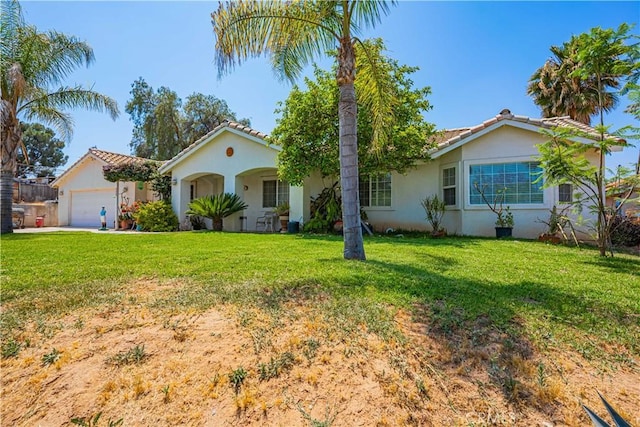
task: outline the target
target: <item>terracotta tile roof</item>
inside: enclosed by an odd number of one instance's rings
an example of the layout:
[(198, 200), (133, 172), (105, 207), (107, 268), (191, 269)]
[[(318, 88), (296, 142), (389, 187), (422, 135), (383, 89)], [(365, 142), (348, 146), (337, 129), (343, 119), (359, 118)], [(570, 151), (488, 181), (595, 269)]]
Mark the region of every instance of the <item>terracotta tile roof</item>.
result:
[(111, 152), (106, 151), (95, 148), (89, 149), (89, 153), (92, 154), (109, 165), (115, 166), (118, 165), (132, 163), (144, 163), (151, 160), (145, 158), (127, 155)]
[(195, 149), (217, 132), (224, 128), (228, 128), (237, 130), (265, 141), (268, 135), (252, 128), (233, 121), (224, 121), (212, 130), (194, 142), (164, 164), (163, 169), (179, 161), (183, 157)]
[(129, 163), (143, 163), (151, 160), (149, 159), (106, 151), (95, 148), (90, 148), (88, 152), (70, 166), (59, 176), (55, 180), (51, 182), (50, 186), (57, 187), (61, 179), (64, 177), (86, 158), (89, 156), (93, 156), (112, 166)]
[[(455, 129), (444, 130), (439, 132), (431, 141), (436, 143), (438, 147), (431, 152), (436, 152), (467, 138), (501, 121), (507, 120), (518, 122), (549, 129), (556, 127), (569, 127), (577, 129), (586, 133), (594, 138), (600, 136), (593, 127), (571, 119), (567, 116), (562, 117), (544, 118), (533, 118), (512, 114), (510, 110), (504, 109), (498, 115), (475, 126)], [(625, 141), (618, 138), (621, 142)], [(612, 137), (610, 134), (606, 136)]]

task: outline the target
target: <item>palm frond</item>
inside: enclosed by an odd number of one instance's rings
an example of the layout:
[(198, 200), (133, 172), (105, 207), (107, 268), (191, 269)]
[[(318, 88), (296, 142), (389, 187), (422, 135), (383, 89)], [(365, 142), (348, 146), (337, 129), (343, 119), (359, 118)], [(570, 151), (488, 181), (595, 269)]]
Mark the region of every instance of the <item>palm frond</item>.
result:
[(23, 71), (26, 80), (37, 86), (56, 86), (60, 84), (78, 67), (84, 65), (89, 65), (95, 60), (92, 48), (86, 43), (73, 36), (69, 36), (53, 31), (46, 33), (40, 33), (34, 26), (24, 26), (19, 29), (20, 49), (16, 56), (15, 61), (23, 64)]
[(74, 123), (72, 117), (67, 113), (62, 112), (57, 108), (44, 103), (31, 105), (31, 108), (24, 110), (23, 115), (24, 120), (28, 122), (35, 121), (42, 122), (51, 125), (64, 141), (70, 141), (73, 131), (73, 127)]
[(340, 37), (339, 29), (341, 21), (334, 7), (329, 7), (333, 2), (284, 2), (276, 0), (268, 1), (247, 1), (229, 2), (220, 5), (218, 10), (212, 14), (212, 23), (216, 39), (216, 64), (220, 75), (228, 72), (248, 59), (265, 54), (273, 55), (276, 73), (280, 78), (295, 79), (305, 65), (309, 64), (315, 55), (320, 55), (335, 46)]
[(393, 77), (389, 60), (383, 54), (383, 43), (381, 39), (377, 39), (356, 43), (356, 63), (357, 77), (355, 82), (358, 99), (360, 104), (368, 107), (372, 115), (372, 146), (377, 153), (381, 153), (382, 149), (388, 141), (391, 129), (396, 121), (394, 113), (398, 100), (394, 88)]
[(387, 15), (390, 10), (390, 6), (397, 4), (397, 1), (364, 0), (354, 1), (353, 0), (349, 2), (349, 14), (353, 28), (358, 31), (373, 27), (380, 22), (383, 15)]
[(51, 93), (45, 93), (41, 91), (39, 94), (33, 94), (28, 101), (18, 107), (18, 112), (24, 111), (28, 109), (38, 108), (40, 106), (51, 108), (66, 109), (81, 108), (93, 111), (106, 112), (115, 120), (119, 114), (119, 109), (116, 101), (109, 97), (94, 91), (91, 88), (87, 89), (78, 85), (74, 87), (62, 87)]
[(11, 62), (9, 59), (13, 57), (12, 52), (16, 51), (18, 44), (17, 36), (19, 28), (25, 25), (21, 7), (17, 0), (3, 0), (0, 4), (0, 66), (4, 75), (5, 70), (7, 70)]

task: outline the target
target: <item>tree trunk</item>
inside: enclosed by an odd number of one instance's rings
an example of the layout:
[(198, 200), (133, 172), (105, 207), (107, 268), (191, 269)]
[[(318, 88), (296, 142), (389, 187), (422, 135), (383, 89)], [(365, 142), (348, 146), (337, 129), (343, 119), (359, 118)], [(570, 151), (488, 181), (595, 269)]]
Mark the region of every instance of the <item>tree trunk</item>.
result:
[(357, 108), (354, 83), (355, 75), (355, 53), (350, 38), (344, 37), (339, 50), (337, 79), (339, 90), (339, 124), (340, 170), (342, 201), (342, 210), (344, 245), (344, 259), (366, 260), (365, 256), (360, 218), (358, 157), (357, 138)]
[(3, 100), (2, 111), (3, 115), (2, 120), (2, 129), (0, 133), (1, 156), (0, 175), (0, 234), (13, 233), (12, 211), (13, 195), (13, 177), (16, 170), (17, 162), (17, 148), (21, 139), (21, 134), (20, 123), (16, 118), (15, 113), (9, 104)]
[(3, 170), (0, 175), (0, 201), (1, 233), (4, 234), (13, 232), (12, 214), (13, 179), (13, 172)]
[(223, 231), (223, 219), (221, 218), (213, 218), (212, 221), (212, 227), (213, 231)]

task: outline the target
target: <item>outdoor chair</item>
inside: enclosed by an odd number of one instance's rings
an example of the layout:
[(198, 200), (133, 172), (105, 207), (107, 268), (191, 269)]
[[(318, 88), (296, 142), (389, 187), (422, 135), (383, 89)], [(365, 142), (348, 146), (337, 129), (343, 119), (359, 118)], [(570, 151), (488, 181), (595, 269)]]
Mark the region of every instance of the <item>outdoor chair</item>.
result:
[(277, 216), (274, 212), (265, 212), (263, 216), (258, 217), (256, 221), (256, 230), (266, 232), (268, 231), (275, 232), (274, 225)]

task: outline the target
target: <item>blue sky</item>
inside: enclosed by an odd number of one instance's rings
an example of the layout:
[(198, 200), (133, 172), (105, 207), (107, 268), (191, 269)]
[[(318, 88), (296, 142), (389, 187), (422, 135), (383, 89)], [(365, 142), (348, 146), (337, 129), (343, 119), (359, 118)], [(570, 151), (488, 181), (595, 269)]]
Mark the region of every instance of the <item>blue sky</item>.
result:
[[(413, 76), (415, 85), (432, 87), (430, 99), (433, 109), (425, 113), (425, 118), (441, 129), (477, 125), (507, 107), (515, 114), (539, 118), (539, 110), (525, 93), (529, 76), (551, 56), (548, 49), (596, 26), (606, 28), (617, 27), (621, 22), (636, 23), (640, 20), (640, 2), (439, 2), (400, 1), (374, 30), (361, 34), (362, 38), (377, 36), (384, 39), (390, 55), (401, 63), (421, 67)], [(114, 122), (105, 114), (77, 110), (72, 112), (75, 123), (73, 138), (65, 149), (71, 165), (91, 147), (128, 154), (133, 126), (124, 110), (133, 81), (141, 76), (153, 87), (167, 86), (184, 98), (194, 92), (214, 95), (226, 101), (239, 118), (248, 117), (255, 129), (269, 134), (275, 125), (277, 103), (287, 97), (292, 84), (276, 80), (267, 59), (251, 60), (219, 80), (214, 65), (214, 39), (209, 15), (217, 8), (217, 2), (177, 2), (22, 1), (25, 20), (42, 30), (53, 29), (81, 38), (93, 47), (96, 58), (94, 65), (73, 74), (67, 83), (82, 83), (116, 99), (121, 110), (121, 116)], [(621, 99), (620, 106), (605, 119), (615, 129), (634, 122), (631, 116), (622, 112), (628, 101)], [(633, 164), (638, 156), (638, 148), (629, 148), (608, 159), (608, 166)], [(330, 60), (318, 61), (325, 69), (331, 65)]]

